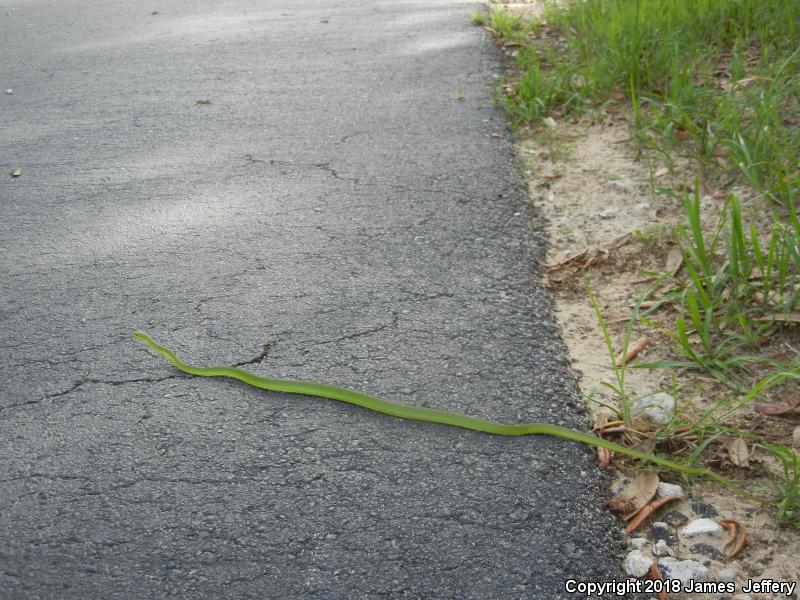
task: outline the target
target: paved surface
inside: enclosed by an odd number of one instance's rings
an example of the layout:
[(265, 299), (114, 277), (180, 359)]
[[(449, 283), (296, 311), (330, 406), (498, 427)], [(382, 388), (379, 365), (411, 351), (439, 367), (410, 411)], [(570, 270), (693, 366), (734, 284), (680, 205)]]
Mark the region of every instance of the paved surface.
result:
[(482, 29), (471, 27), (466, 14), (476, 5), (455, 0), (101, 1), (6, 0), (0, 14), (1, 86), (15, 91), (0, 97), (0, 252), (0, 598), (57, 598), (543, 598), (561, 595), (564, 578), (606, 579), (615, 574), (613, 519), (602, 510), (602, 485), (588, 449), (553, 439), (508, 439), (386, 417), (333, 402), (259, 392), (234, 383), (184, 377), (129, 336), (140, 327), (193, 362), (242, 364), (257, 373), (330, 382), (413, 403), (511, 422), (542, 420), (580, 426), (581, 417), (546, 298), (533, 266), (541, 251), (531, 230), (533, 218), (516, 179), (503, 116), (491, 107), (490, 84), (499, 59)]

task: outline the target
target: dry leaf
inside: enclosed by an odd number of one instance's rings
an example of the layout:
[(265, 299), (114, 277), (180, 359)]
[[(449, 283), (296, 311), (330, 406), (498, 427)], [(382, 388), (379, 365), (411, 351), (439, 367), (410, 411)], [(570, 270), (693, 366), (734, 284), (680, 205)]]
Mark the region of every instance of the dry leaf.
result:
[(211, 101), (207, 99), (199, 99), (195, 101), (195, 104), (200, 105), (207, 105), (211, 104)]
[(622, 490), (606, 502), (606, 506), (610, 509), (622, 514), (624, 519), (628, 520), (637, 514), (653, 497), (657, 491), (659, 480), (657, 473), (649, 471), (645, 471), (638, 474), (635, 479)]
[(658, 178), (663, 176), (667, 174), (670, 170), (666, 167), (662, 167), (655, 171), (654, 176), (654, 177)]
[[(800, 314), (796, 313), (778, 313), (754, 319), (761, 322), (769, 322), (773, 321), (784, 322), (789, 322), (800, 323)], [(762, 295), (760, 304), (763, 304), (764, 300)]]
[(629, 533), (634, 531), (649, 517), (659, 508), (664, 505), (673, 501), (679, 500), (680, 498), (676, 496), (669, 496), (654, 500), (649, 503), (631, 518), (626, 528), (626, 532)]
[[(654, 560), (651, 566), (649, 572), (649, 576), (652, 581), (657, 581), (664, 580), (660, 570), (658, 566), (658, 561)], [(659, 587), (658, 600), (667, 600), (667, 594), (663, 587)]]
[(597, 447), (598, 465), (601, 469), (605, 469), (611, 467), (612, 455), (612, 451), (606, 448), (602, 447)]
[(18, 167), (14, 169), (8, 174), (12, 177), (17, 177), (21, 176), (22, 172), (22, 169)]
[(795, 413), (800, 415), (800, 399), (795, 399), (783, 405), (769, 404), (760, 404), (755, 406), (755, 410), (759, 413), (771, 416), (786, 416)]
[(729, 532), (730, 536), (724, 547), (724, 553), (727, 558), (733, 558), (743, 550), (747, 543), (747, 537), (745, 527), (736, 521), (730, 520), (720, 520), (719, 524)]
[(740, 437), (737, 437), (728, 444), (728, 450), (730, 461), (736, 466), (744, 468), (749, 468), (749, 451), (746, 443), (744, 439)]
[(679, 248), (672, 248), (669, 252), (666, 261), (665, 268), (665, 272), (674, 276), (680, 269), (683, 263), (683, 254)]
[[(641, 352), (648, 344), (650, 340), (646, 337), (642, 337), (628, 347), (624, 362), (627, 364)], [(616, 366), (619, 367), (623, 365), (623, 355), (621, 352), (615, 359)]]

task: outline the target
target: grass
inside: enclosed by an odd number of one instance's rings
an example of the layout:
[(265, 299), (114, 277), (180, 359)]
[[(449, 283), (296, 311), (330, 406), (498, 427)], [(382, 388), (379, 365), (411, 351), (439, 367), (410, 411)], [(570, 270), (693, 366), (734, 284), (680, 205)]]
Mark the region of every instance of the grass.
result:
[[(665, 339), (672, 358), (635, 366), (673, 371), (674, 375), (693, 373), (712, 376), (726, 393), (700, 412), (690, 407), (676, 416), (670, 424), (652, 433), (651, 444), (675, 449), (678, 459), (694, 465), (734, 435), (760, 447), (776, 467), (768, 478), (778, 521), (800, 527), (800, 457), (794, 450), (747, 431), (740, 411), (768, 391), (800, 378), (800, 357), (788, 360), (768, 344), (771, 338), (785, 330), (786, 322), (800, 321), (800, 225), (794, 203), (800, 192), (800, 2), (785, 0), (575, 0), (547, 3), (542, 20), (527, 20), (508, 10), (493, 8), (480, 22), (515, 51), (516, 76), (499, 84), (496, 96), (516, 126), (557, 119), (597, 118), (608, 112), (628, 114), (634, 143), (650, 161), (654, 156), (672, 171), (679, 157), (690, 157), (700, 175), (691, 192), (660, 191), (673, 195), (684, 208), (685, 224), (674, 228), (658, 227), (637, 233), (651, 248), (670, 242), (680, 249), (684, 265), (678, 275), (664, 274), (637, 302), (621, 342), (624, 356), (634, 327), (655, 330)], [(605, 384), (617, 399), (619, 419), (632, 430), (631, 395), (625, 386), (626, 364), (616, 365), (613, 341), (591, 288), (589, 294), (614, 370), (615, 382)], [(748, 188), (747, 205), (735, 194), (727, 195), (716, 223), (703, 223), (700, 189), (708, 184), (718, 189)], [(774, 209), (771, 225), (747, 222), (747, 207), (761, 205)], [(639, 311), (645, 299), (651, 308)]]
[[(746, 438), (759, 445), (778, 465), (777, 472), (766, 473), (778, 523), (800, 528), (800, 454), (787, 446), (770, 442), (736, 424), (739, 411), (771, 389), (791, 380), (800, 380), (800, 360), (782, 361), (764, 352), (763, 342), (776, 332), (776, 321), (798, 313), (800, 305), (800, 223), (793, 208), (776, 214), (768, 238), (762, 239), (756, 227), (745, 225), (741, 203), (735, 195), (728, 196), (719, 222), (713, 228), (703, 227), (699, 193), (682, 195), (687, 224), (673, 228), (673, 239), (682, 253), (686, 275), (682, 277), (665, 276), (638, 298), (623, 336), (622, 353), (626, 350), (635, 325), (656, 328), (670, 340), (673, 353), (680, 358), (637, 364), (638, 368), (694, 369), (711, 375), (731, 390), (699, 415), (690, 411), (677, 415), (672, 422), (654, 433), (652, 443), (657, 447), (666, 444), (689, 452), (672, 458), (690, 465), (699, 463), (704, 453), (716, 451), (724, 440), (734, 437)], [(605, 384), (613, 391), (620, 406), (619, 416), (626, 425), (631, 426), (630, 397), (624, 386), (625, 364), (615, 365), (613, 343), (591, 288), (588, 292), (616, 374), (616, 384)], [(673, 325), (666, 326), (639, 312), (642, 302), (652, 299), (674, 302), (675, 314)], [(667, 292), (662, 291), (664, 281), (670, 286)], [(677, 397), (677, 386), (673, 386), (673, 396)]]
[(549, 115), (576, 116), (602, 109), (610, 103), (628, 102), (633, 112), (636, 137), (642, 147), (658, 150), (668, 164), (676, 151), (696, 159), (705, 176), (723, 178), (734, 174), (767, 198), (786, 205), (800, 190), (800, 48), (800, 3), (790, 0), (595, 0), (547, 5), (543, 21), (526, 21), (510, 11), (495, 9), (488, 14), (489, 28), (501, 38), (524, 43), (516, 56), (520, 77), (500, 100), (517, 124), (535, 122)]
[[(692, 196), (685, 192), (683, 199), (688, 225), (676, 227), (672, 235), (682, 254), (686, 277), (682, 280), (674, 280), (672, 289), (659, 299), (676, 301), (680, 307), (673, 326), (661, 329), (671, 340), (680, 359), (639, 366), (702, 369), (736, 391), (747, 391), (746, 381), (754, 376), (747, 368), (769, 369), (779, 364), (763, 352), (764, 341), (779, 321), (800, 308), (800, 223), (793, 209), (777, 214), (767, 239), (762, 239), (755, 225), (744, 225), (741, 202), (734, 194), (728, 197), (718, 224), (708, 234), (702, 223), (699, 192), (695, 191)], [(648, 325), (658, 326), (653, 320)]]
[(480, 11), (474, 10), (470, 12), (470, 19), (473, 25), (480, 26), (484, 26), (486, 23), (486, 14)]
[(682, 196), (687, 225), (674, 227), (673, 237), (683, 256), (686, 277), (673, 279), (670, 291), (659, 295), (675, 301), (677, 307), (674, 325), (664, 327), (649, 319), (641, 319), (641, 323), (661, 329), (672, 342), (672, 350), (681, 359), (636, 365), (641, 368), (673, 368), (696, 369), (709, 374), (732, 390), (693, 422), (685, 422), (671, 431), (665, 431), (662, 438), (674, 441), (691, 436), (697, 440), (689, 460), (694, 460), (721, 437), (734, 435), (755, 441), (780, 464), (779, 472), (769, 474), (777, 520), (786, 525), (800, 527), (800, 454), (786, 446), (768, 442), (734, 424), (739, 411), (764, 394), (767, 390), (799, 377), (800, 367), (797, 358), (788, 362), (766, 353), (764, 344), (777, 330), (776, 321), (800, 310), (800, 223), (791, 202), (788, 209), (776, 213), (767, 238), (763, 239), (754, 225), (745, 225), (741, 203), (735, 195), (728, 196), (718, 223), (710, 228), (702, 224), (699, 192)]

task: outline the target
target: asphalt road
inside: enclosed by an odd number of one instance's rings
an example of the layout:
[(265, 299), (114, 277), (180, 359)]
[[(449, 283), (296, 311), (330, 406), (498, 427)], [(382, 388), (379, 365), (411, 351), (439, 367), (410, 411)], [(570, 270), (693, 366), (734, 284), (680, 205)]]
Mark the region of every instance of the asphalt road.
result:
[(546, 421), (580, 427), (585, 422), (535, 263), (542, 251), (541, 233), (517, 179), (504, 116), (492, 106), (490, 85), (500, 59), (486, 33), (468, 22), (475, 3), (456, 0), (84, 1), (5, 0), (0, 11), (0, 88), (0, 138), (0, 598), (536, 598), (563, 597), (564, 579), (605, 580), (619, 574), (613, 518), (601, 507), (606, 488), (588, 448), (551, 438), (511, 439), (395, 419), (331, 401), (266, 393), (227, 381), (188, 378), (130, 337), (140, 328), (196, 364), (243, 364), (254, 373), (327, 382), (411, 403), (509, 422)]

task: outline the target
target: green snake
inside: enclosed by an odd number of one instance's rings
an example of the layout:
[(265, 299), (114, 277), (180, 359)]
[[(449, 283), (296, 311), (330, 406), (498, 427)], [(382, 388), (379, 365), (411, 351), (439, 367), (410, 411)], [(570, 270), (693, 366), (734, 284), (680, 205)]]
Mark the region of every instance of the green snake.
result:
[(353, 390), (309, 381), (274, 379), (257, 376), (238, 368), (226, 366), (197, 367), (186, 364), (173, 352), (157, 343), (145, 333), (136, 330), (133, 336), (170, 361), (176, 368), (190, 375), (208, 377), (225, 377), (235, 379), (257, 388), (279, 392), (326, 398), (348, 403), (399, 418), (440, 424), (474, 430), (495, 435), (512, 436), (542, 435), (562, 438), (606, 449), (686, 475), (710, 477), (741, 495), (752, 497), (729, 480), (706, 468), (688, 466), (623, 446), (591, 434), (547, 423), (506, 424), (472, 417), (447, 411), (400, 404)]

